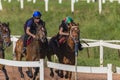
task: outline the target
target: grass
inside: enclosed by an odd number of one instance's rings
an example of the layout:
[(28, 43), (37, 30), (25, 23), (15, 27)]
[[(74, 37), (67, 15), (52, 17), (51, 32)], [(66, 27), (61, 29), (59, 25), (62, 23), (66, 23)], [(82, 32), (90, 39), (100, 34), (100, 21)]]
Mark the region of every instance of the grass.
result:
[[(34, 4), (31, 2), (27, 2), (27, 0), (25, 0), (24, 7), (24, 9), (22, 10), (20, 9), (20, 5), (18, 1), (16, 0), (9, 3), (6, 1), (2, 1), (3, 6), (3, 10), (1, 11), (0, 12), (0, 21), (5, 22), (9, 22), (10, 24), (11, 34), (14, 35), (21, 35), (24, 33), (23, 28), (23, 26), (26, 20), (30, 17), (31, 17), (34, 10), (38, 10), (41, 11), (42, 15), (42, 19), (46, 22), (46, 26), (48, 34), (50, 37), (55, 35), (56, 33), (57, 35), (59, 25), (61, 21), (64, 17), (69, 16), (73, 17), (74, 21), (79, 23), (80, 24), (81, 34), (81, 38), (85, 38), (101, 40), (112, 40), (116, 39), (119, 40), (120, 38), (120, 12), (119, 10), (120, 4), (117, 3), (119, 2), (109, 3), (111, 2), (106, 2), (103, 6), (102, 14), (99, 14), (98, 9), (98, 2), (92, 3), (86, 3), (86, 1), (80, 1), (77, 3), (75, 3), (75, 9), (74, 13), (75, 14), (71, 13), (71, 5), (70, 0), (63, 0), (62, 4), (60, 4), (59, 5), (58, 0), (50, 0), (49, 3), (49, 7), (48, 12), (46, 12), (44, 7), (45, 5), (43, 0), (36, 0), (38, 1)], [(93, 48), (89, 48), (90, 57), (88, 57), (87, 49), (86, 47), (83, 51), (79, 52), (78, 59), (78, 63), (79, 65), (94, 66), (99, 66), (99, 48), (97, 47)], [(112, 63), (118, 66), (120, 66), (119, 61), (120, 61), (119, 59), (117, 50), (108, 48), (104, 48), (104, 66), (108, 65), (106, 64), (108, 63)], [(12, 54), (12, 46), (6, 49), (6, 59), (12, 59), (13, 55)]]

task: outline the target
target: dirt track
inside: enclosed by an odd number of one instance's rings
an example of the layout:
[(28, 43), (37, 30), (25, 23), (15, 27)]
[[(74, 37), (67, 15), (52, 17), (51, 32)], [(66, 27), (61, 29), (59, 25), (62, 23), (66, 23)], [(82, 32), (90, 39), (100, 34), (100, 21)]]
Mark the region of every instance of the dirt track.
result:
[[(107, 80), (107, 74), (92, 74), (82, 73), (78, 73), (78, 80)], [(12, 67), (6, 66), (7, 72), (8, 70), (8, 75), (10, 78), (10, 80), (33, 80), (29, 78), (28, 78), (25, 72), (27, 69), (25, 68), (24, 67), (23, 71), (25, 75), (25, 78), (23, 79), (21, 79), (17, 69), (17, 67)], [(68, 79), (61, 78), (56, 75), (54, 76), (56, 77), (52, 78), (49, 76), (49, 70), (47, 67), (45, 70), (45, 80), (66, 80)], [(120, 80), (120, 74), (115, 74), (114, 72), (113, 76), (113, 80)], [(5, 80), (4, 73), (3, 75), (2, 71), (0, 71), (0, 80)], [(72, 80), (75, 80), (74, 74), (73, 72)]]

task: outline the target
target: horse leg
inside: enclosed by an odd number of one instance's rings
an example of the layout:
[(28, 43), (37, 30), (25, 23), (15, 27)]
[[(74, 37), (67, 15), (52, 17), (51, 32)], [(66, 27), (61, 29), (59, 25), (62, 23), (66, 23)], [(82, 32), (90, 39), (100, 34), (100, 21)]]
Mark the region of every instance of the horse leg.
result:
[(22, 71), (22, 67), (18, 67), (18, 71), (20, 72), (21, 78), (24, 78), (24, 75)]
[[(10, 80), (9, 79), (5, 66), (6, 65), (1, 65), (0, 63), (0, 68), (3, 72), (5, 76), (6, 80)], [(0, 48), (0, 58), (4, 59), (4, 55), (5, 57), (4, 53), (4, 49)]]
[[(21, 76), (21, 78), (24, 78), (24, 75), (22, 71), (22, 67), (18, 67), (18, 70)], [(21, 53), (20, 55), (14, 55), (16, 56), (16, 60), (19, 61), (23, 60), (22, 59)]]
[(28, 71), (25, 72), (27, 73), (28, 77), (32, 78), (33, 76), (32, 72), (32, 68), (30, 67), (28, 67)]
[(33, 80), (35, 80), (37, 75), (39, 72), (39, 67), (36, 67), (35, 70)]
[[(54, 73), (52, 68), (50, 68), (50, 76), (53, 77), (54, 77)], [(49, 55), (47, 55), (48, 61), (53, 61), (51, 59), (51, 55), (47, 54)]]
[[(63, 70), (56, 70), (55, 73), (56, 71), (57, 75), (61, 77), (62, 79), (64, 77)], [(62, 59), (59, 58), (59, 62), (62, 63), (63, 63)]]
[(2, 70), (5, 75), (6, 80), (10, 80), (9, 79), (5, 66), (4, 67), (3, 65)]
[(66, 71), (65, 78), (68, 79), (69, 77), (69, 80), (71, 80), (72, 74), (72, 72), (68, 71)]

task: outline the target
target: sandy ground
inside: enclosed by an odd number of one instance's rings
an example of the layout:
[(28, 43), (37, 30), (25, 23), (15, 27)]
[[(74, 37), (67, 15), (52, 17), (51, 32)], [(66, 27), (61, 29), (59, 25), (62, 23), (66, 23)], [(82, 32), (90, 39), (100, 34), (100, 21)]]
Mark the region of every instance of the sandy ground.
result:
[[(8, 74), (8, 75), (10, 79), (9, 80), (33, 80), (29, 78), (28, 78), (25, 72), (27, 71), (27, 68), (23, 68), (23, 71), (25, 75), (25, 78), (23, 79), (24, 78), (20, 78), (20, 73), (19, 75), (18, 69), (19, 68), (15, 67), (6, 66), (6, 67)], [(78, 73), (78, 77), (77, 75), (78, 80), (107, 80), (107, 74), (94, 74), (88, 73), (90, 74), (86, 73)], [(55, 74), (54, 78), (51, 78), (49, 74), (50, 72), (49, 68), (45, 68), (45, 80), (68, 80), (64, 78), (61, 78)], [(113, 80), (120, 80), (120, 74), (113, 73)], [(5, 77), (2, 71), (0, 71), (0, 80), (5, 80)], [(75, 73), (73, 73), (72, 78), (71, 80), (75, 80)], [(36, 80), (39, 80), (39, 78), (38, 76)], [(38, 75), (39, 77), (39, 74)]]

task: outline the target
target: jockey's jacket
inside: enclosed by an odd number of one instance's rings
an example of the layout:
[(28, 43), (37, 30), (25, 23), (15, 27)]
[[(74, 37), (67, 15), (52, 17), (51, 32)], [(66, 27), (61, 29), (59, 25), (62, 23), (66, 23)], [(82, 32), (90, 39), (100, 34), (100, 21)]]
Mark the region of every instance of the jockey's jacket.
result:
[[(30, 27), (30, 32), (33, 34), (37, 33), (36, 32), (36, 23), (35, 25), (34, 20), (35, 19), (31, 18), (27, 20), (24, 25), (24, 31), (26, 35), (26, 28), (29, 27)], [(41, 20), (37, 23), (43, 25), (44, 29), (45, 27), (45, 22)]]
[(61, 25), (60, 23), (59, 30), (62, 26), (63, 30), (63, 32), (68, 32), (69, 28), (68, 30), (68, 26), (64, 21), (63, 19)]

